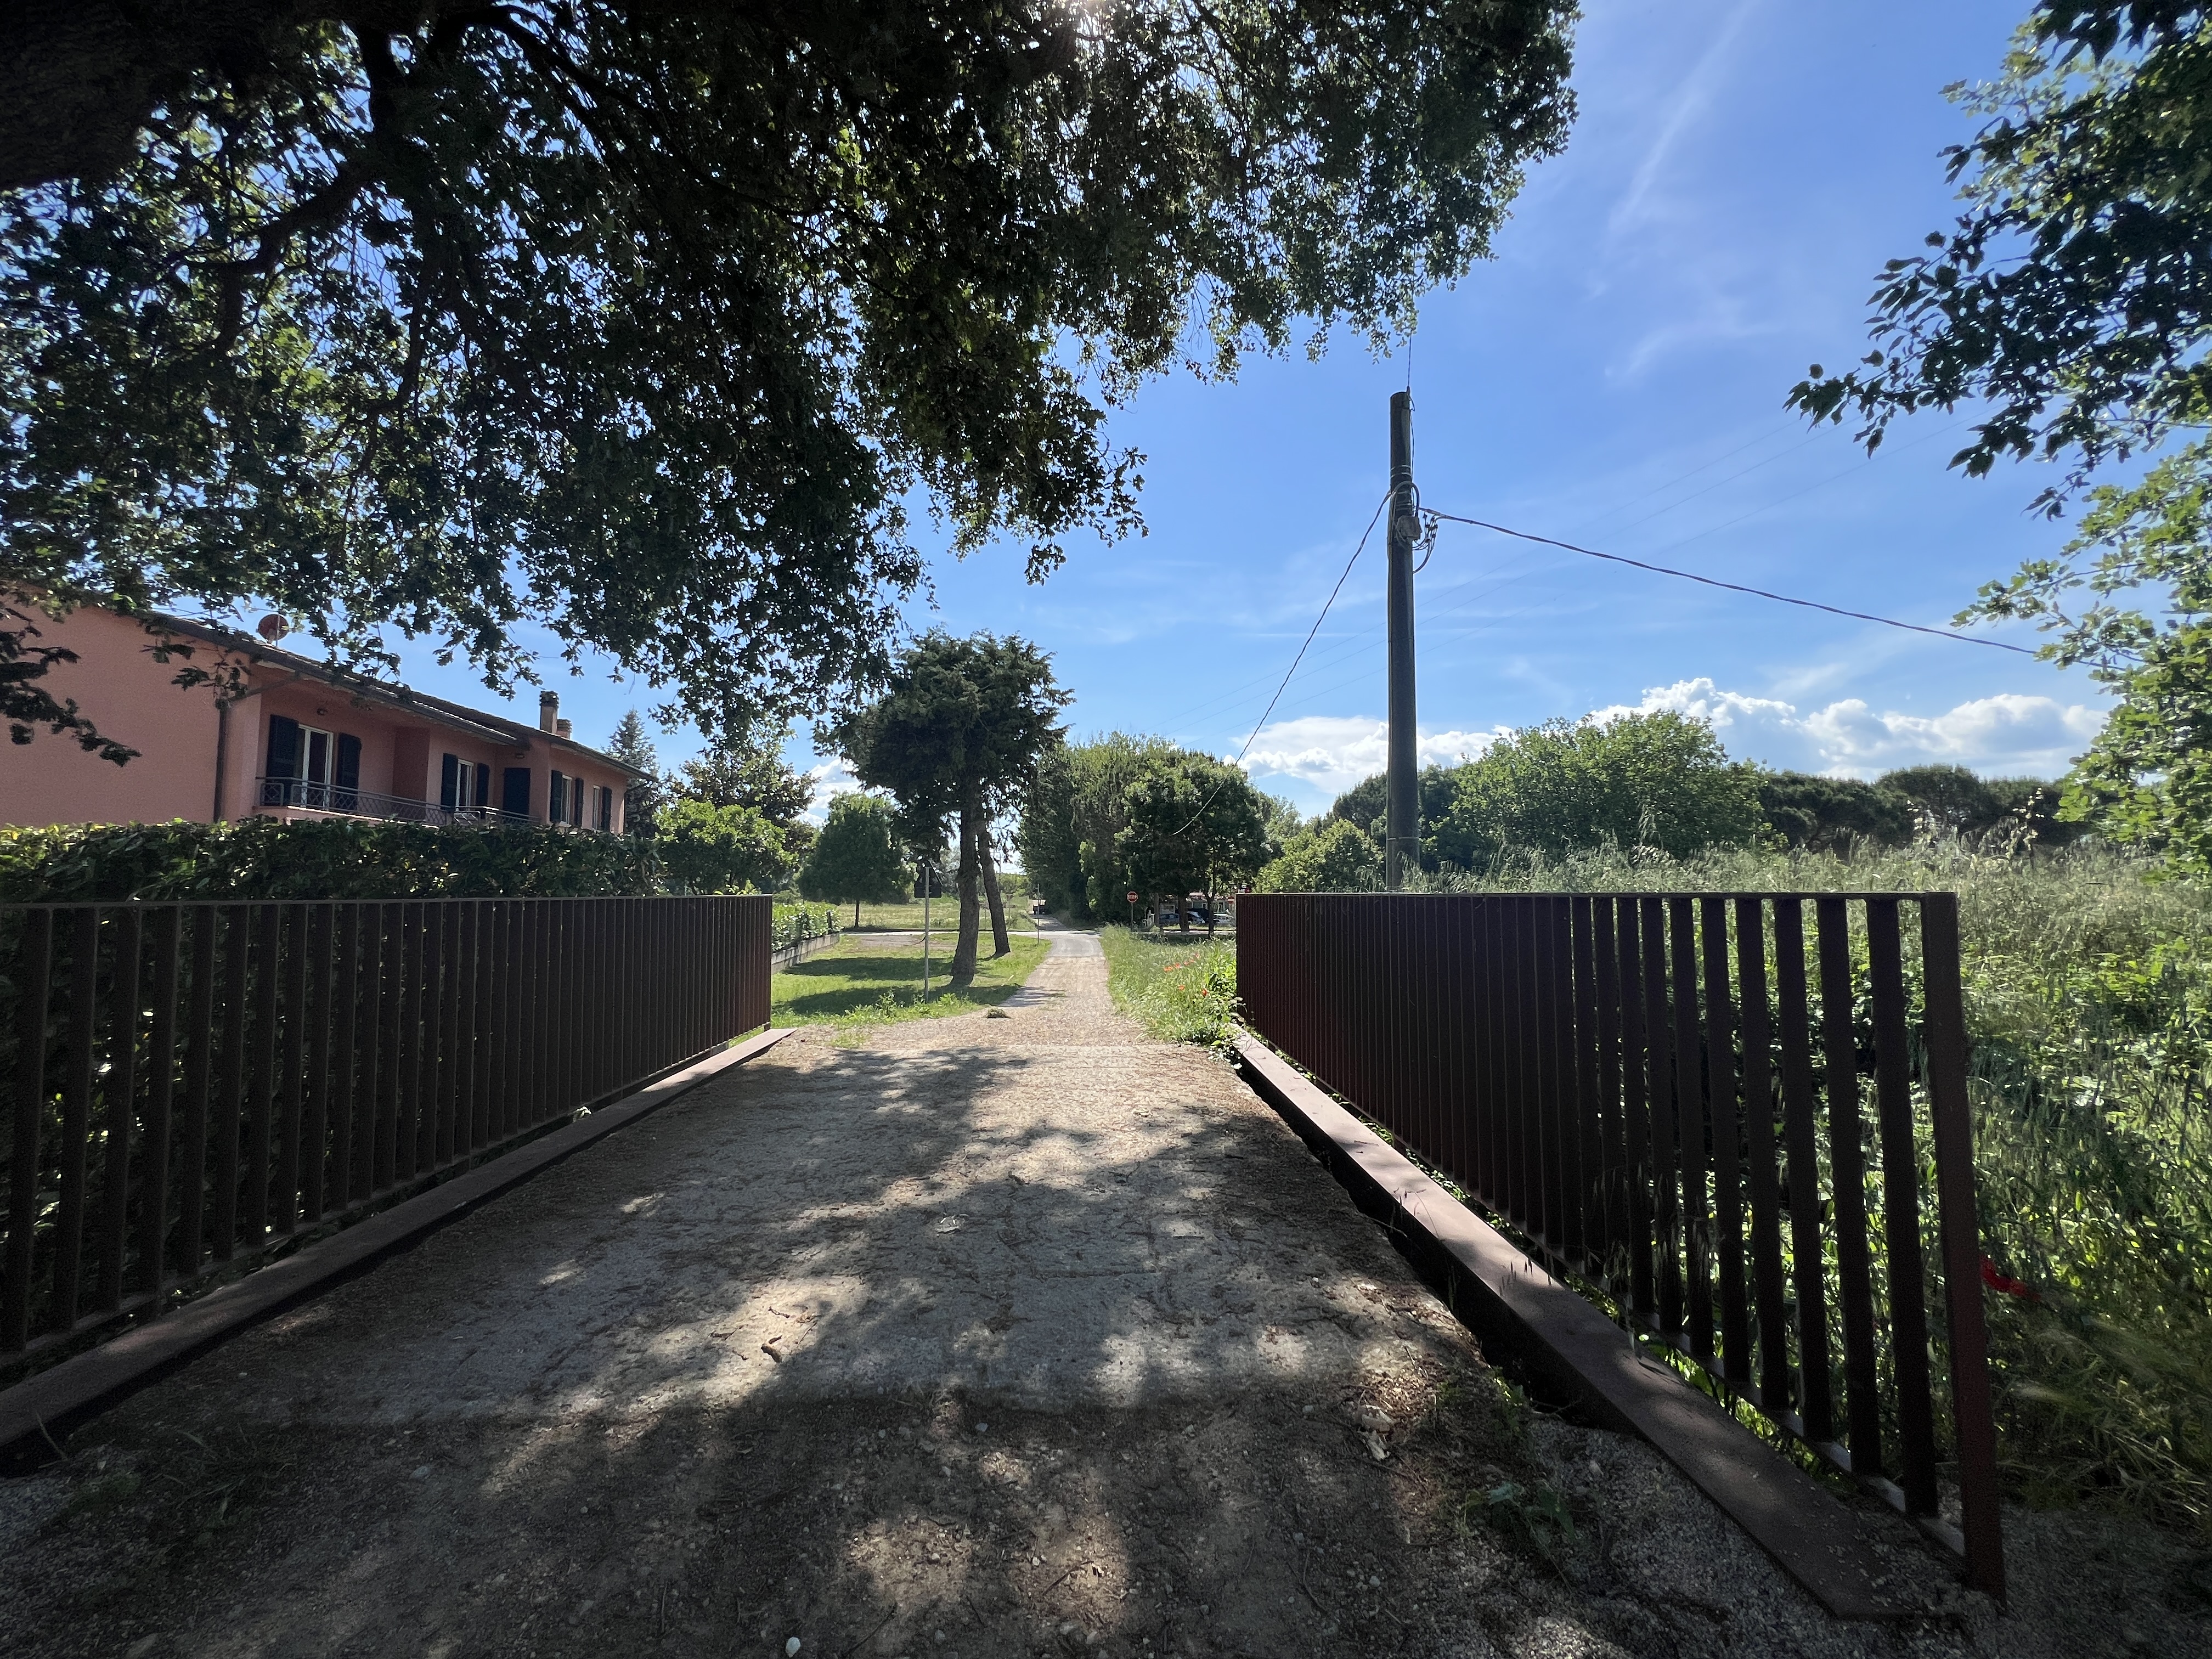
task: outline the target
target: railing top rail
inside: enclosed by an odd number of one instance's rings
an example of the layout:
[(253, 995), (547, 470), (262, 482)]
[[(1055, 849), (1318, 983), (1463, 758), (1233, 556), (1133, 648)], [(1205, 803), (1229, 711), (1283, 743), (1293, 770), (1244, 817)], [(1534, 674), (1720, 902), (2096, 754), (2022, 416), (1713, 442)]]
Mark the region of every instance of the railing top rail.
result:
[(164, 907), (190, 908), (199, 907), (219, 908), (268, 904), (300, 905), (436, 903), (476, 904), (527, 902), (543, 904), (599, 902), (615, 900), (629, 902), (690, 902), (708, 900), (758, 899), (773, 904), (775, 896), (760, 894), (686, 894), (549, 896), (533, 895), (452, 895), (419, 893), (398, 896), (341, 898), (273, 897), (249, 896), (183, 899), (94, 899), (0, 902), (0, 914), (41, 910), (149, 909)]
[(1673, 899), (1682, 898), (1824, 900), (1827, 899), (1909, 901), (1957, 897), (1956, 890), (1854, 890), (1844, 889), (1782, 890), (1638, 889), (1591, 890), (1511, 890), (1459, 893), (1295, 891), (1239, 896), (1239, 902), (1276, 899), (1387, 899), (1403, 902), (1421, 900), (1565, 899)]

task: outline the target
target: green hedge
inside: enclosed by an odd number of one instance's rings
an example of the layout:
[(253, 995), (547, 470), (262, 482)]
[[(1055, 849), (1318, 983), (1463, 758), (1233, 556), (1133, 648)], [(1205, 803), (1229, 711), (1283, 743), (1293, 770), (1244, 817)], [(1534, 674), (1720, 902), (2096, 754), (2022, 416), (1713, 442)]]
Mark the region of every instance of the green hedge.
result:
[(338, 818), (290, 822), (257, 817), (219, 824), (188, 823), (0, 829), (0, 902), (68, 902), (210, 898), (380, 898), (420, 896), (583, 896), (653, 895), (667, 890), (653, 842), (547, 826), (434, 826), (380, 820)]
[(774, 905), (774, 949), (782, 950), (811, 939), (833, 935), (839, 932), (840, 908), (836, 904), (778, 902)]

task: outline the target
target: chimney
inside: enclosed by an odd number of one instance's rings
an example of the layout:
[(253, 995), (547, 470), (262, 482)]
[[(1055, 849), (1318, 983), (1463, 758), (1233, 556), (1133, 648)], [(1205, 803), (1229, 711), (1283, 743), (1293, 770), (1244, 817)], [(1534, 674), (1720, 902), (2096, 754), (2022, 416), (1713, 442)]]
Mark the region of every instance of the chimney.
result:
[(569, 719), (562, 718), (558, 720), (556, 726), (556, 734), (562, 738), (570, 738), (573, 733), (573, 723)]
[(556, 691), (547, 690), (540, 693), (539, 727), (543, 732), (554, 732), (557, 730), (559, 698)]

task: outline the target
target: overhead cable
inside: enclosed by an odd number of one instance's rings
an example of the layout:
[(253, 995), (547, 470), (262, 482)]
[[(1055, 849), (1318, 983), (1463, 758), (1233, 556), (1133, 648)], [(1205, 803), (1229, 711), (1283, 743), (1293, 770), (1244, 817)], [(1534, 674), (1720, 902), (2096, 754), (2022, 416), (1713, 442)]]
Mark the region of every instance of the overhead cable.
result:
[(1653, 573), (1777, 602), (1959, 642), (1990, 647), (2034, 657), (2036, 651), (2005, 641), (1853, 611), (1802, 598), (1790, 596), (1589, 548), (1487, 521), (1422, 506), (1417, 510), (1433, 518), (1483, 529), (1502, 535)]

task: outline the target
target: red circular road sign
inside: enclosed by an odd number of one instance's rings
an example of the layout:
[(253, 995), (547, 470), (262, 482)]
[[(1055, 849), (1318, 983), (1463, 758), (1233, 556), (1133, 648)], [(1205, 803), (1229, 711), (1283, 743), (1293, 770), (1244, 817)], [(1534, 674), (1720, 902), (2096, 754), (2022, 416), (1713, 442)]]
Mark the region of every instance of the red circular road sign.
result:
[(1139, 901), (1140, 895), (1133, 890), (1126, 894), (1127, 902), (1133, 903)]

